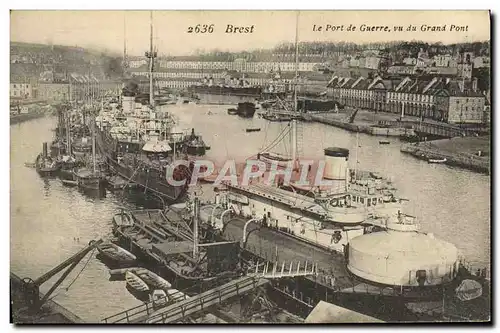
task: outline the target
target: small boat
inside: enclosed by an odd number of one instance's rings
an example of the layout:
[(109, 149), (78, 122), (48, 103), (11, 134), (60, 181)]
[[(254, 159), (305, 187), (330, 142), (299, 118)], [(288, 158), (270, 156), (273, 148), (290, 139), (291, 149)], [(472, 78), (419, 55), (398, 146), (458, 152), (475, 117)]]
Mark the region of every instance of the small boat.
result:
[(201, 156), (205, 155), (206, 150), (207, 147), (201, 136), (202, 135), (196, 135), (194, 131), (194, 129), (192, 129), (191, 134), (187, 137), (185, 141), (186, 151), (188, 155), (197, 156)]
[(257, 154), (257, 159), (264, 162), (269, 166), (275, 163), (280, 167), (286, 168), (287, 167), (289, 162), (292, 162), (292, 159), (286, 156), (281, 155), (276, 153), (268, 152), (265, 152)]
[(229, 108), (228, 110), (228, 114), (231, 115), (236, 115), (238, 114), (238, 110), (235, 108)]
[(133, 226), (134, 224), (132, 217), (124, 212), (122, 212), (115, 214), (113, 217), (113, 225), (116, 227), (126, 227)]
[(383, 141), (379, 141), (379, 144), (383, 145), (387, 145), (390, 144), (390, 141), (386, 141), (382, 140)]
[(93, 190), (99, 190), (103, 189), (105, 184), (105, 180), (100, 172), (91, 170), (89, 169), (83, 168), (78, 170), (74, 173), (78, 186), (84, 189)]
[(150, 290), (147, 284), (141, 279), (136, 275), (130, 271), (125, 272), (125, 278), (127, 286), (127, 287), (131, 289), (131, 292), (137, 293), (137, 294), (142, 296), (144, 294), (149, 293)]
[(439, 164), (447, 162), (447, 159), (445, 158), (429, 158), (428, 160), (428, 164), (429, 163)]
[(266, 114), (261, 117), (272, 122), (288, 122), (292, 120), (293, 118), (289, 116), (285, 115), (278, 114), (274, 114), (270, 113), (272, 114)]
[(144, 268), (138, 268), (133, 270), (135, 274), (139, 277), (147, 284), (151, 287), (155, 289), (160, 289), (165, 291), (169, 290), (172, 286), (168, 281), (149, 270)]
[(97, 249), (102, 256), (113, 261), (123, 264), (130, 264), (134, 263), (137, 259), (135, 255), (113, 243), (110, 242), (97, 246)]
[(180, 291), (176, 289), (171, 289), (167, 291), (167, 296), (170, 302), (176, 302), (184, 300), (189, 298), (190, 297), (186, 295)]
[(258, 132), (262, 130), (259, 128), (248, 128), (247, 127), (246, 132)]
[(78, 184), (78, 182), (74, 180), (64, 179), (60, 179), (61, 183), (66, 186), (72, 186), (70, 187), (77, 186)]
[(36, 168), (36, 163), (32, 163), (26, 162), (24, 163), (25, 167), (32, 168)]
[(35, 164), (36, 171), (38, 172), (40, 176), (44, 177), (45, 176), (54, 176), (59, 172), (60, 168), (60, 164), (58, 163), (50, 157), (44, 154), (39, 154), (36, 159)]
[(158, 289), (160, 290), (154, 290), (152, 294), (150, 296), (150, 301), (153, 305), (153, 307), (161, 307), (166, 305), (168, 300), (166, 292), (164, 290)]

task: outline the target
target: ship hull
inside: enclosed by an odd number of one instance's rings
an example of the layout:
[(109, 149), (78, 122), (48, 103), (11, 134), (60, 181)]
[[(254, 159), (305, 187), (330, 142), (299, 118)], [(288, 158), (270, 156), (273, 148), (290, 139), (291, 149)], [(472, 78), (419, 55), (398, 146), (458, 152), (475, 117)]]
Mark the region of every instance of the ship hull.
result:
[(158, 196), (171, 202), (175, 202), (181, 199), (187, 190), (187, 185), (175, 186), (167, 183), (166, 174), (160, 174), (159, 170), (153, 169), (148, 170), (148, 172), (140, 171), (141, 167), (140, 166), (134, 167), (118, 162), (116, 158), (115, 149), (116, 143), (114, 139), (109, 136), (106, 132), (98, 130), (96, 135), (97, 139), (96, 141), (97, 147), (102, 155), (105, 156), (111, 171), (153, 193)]
[(228, 105), (232, 105), (237, 104), (241, 102), (252, 102), (256, 100), (260, 96), (256, 96), (250, 95), (251, 96), (239, 95), (230, 95), (220, 94), (200, 93), (196, 93), (199, 100), (199, 104), (207, 104)]

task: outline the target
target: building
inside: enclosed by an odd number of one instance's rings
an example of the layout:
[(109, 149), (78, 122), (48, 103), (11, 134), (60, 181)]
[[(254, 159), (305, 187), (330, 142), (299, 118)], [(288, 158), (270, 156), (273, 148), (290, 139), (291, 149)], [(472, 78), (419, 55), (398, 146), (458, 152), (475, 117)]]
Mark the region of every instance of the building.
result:
[(417, 64), (417, 58), (408, 57), (403, 59), (403, 64), (409, 66), (416, 66)]
[(368, 109), (376, 111), (386, 111), (386, 106), (387, 90), (392, 89), (392, 81), (383, 79), (379, 77), (372, 79), (367, 79), (361, 76), (356, 79), (345, 77), (334, 76), (328, 83), (328, 94), (343, 105), (358, 108)]
[(138, 68), (140, 67), (148, 64), (148, 60), (144, 57), (129, 57), (128, 62), (128, 67), (131, 68)]
[(413, 65), (393, 65), (388, 68), (387, 73), (389, 74), (403, 76), (411, 75), (415, 75), (416, 73), (416, 67)]
[(68, 101), (70, 94), (69, 83), (40, 83), (38, 86), (38, 98), (49, 101)]
[(476, 68), (489, 68), (490, 66), (490, 57), (480, 56), (479, 57), (475, 57), (473, 61), (473, 67)]
[(445, 111), (443, 115), (444, 121), (451, 123), (461, 124), (466, 123), (483, 123), (485, 120), (485, 114), (484, 116), (486, 100), (485, 96), (477, 90), (477, 80), (475, 80), (470, 84), (464, 81), (451, 81), (448, 86), (437, 94), (439, 103)]
[(466, 80), (470, 80), (472, 77), (472, 75), (473, 63), (466, 63), (462, 62), (457, 64), (457, 77), (462, 78)]
[(379, 77), (373, 79), (341, 77), (335, 76), (328, 83), (329, 94), (342, 104), (350, 107), (388, 112), (404, 116), (414, 116), (452, 123), (480, 123), (484, 121), (485, 105), (486, 99), (484, 95), (477, 90), (477, 79), (471, 82), (451, 80), (450, 78), (434, 77), (430, 79), (423, 79), (407, 77), (395, 80), (385, 80)]
[(34, 97), (33, 94), (33, 88), (31, 83), (27, 83), (26, 81), (22, 82), (21, 81), (17, 81), (17, 82), (10, 83), (10, 96), (11, 98), (20, 99), (29, 99)]
[(452, 63), (452, 56), (449, 54), (444, 54), (442, 55), (435, 55), (433, 59), (434, 61), (434, 66), (437, 67), (453, 67), (449, 65)]

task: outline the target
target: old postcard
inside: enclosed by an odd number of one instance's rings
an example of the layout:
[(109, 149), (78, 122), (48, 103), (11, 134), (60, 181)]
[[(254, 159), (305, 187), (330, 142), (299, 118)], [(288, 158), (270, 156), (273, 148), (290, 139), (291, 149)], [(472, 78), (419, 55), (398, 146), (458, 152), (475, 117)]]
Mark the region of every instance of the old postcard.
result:
[(456, 322), (491, 322), (490, 121), (490, 12), (482, 11), (15, 11), (11, 11), (10, 71), (11, 323), (186, 324)]

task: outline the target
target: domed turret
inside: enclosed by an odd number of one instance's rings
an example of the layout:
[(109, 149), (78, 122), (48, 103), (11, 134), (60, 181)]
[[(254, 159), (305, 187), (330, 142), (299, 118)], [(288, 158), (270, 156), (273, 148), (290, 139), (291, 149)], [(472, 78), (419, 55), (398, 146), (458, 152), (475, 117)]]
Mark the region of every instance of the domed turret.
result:
[(438, 285), (455, 277), (458, 269), (458, 250), (453, 244), (437, 239), (433, 235), (419, 232), (415, 224), (406, 222), (401, 218), (391, 221), (387, 225), (387, 230), (364, 235), (352, 239), (348, 246), (348, 266), (349, 271), (360, 278), (381, 284), (403, 286), (417, 286)]

